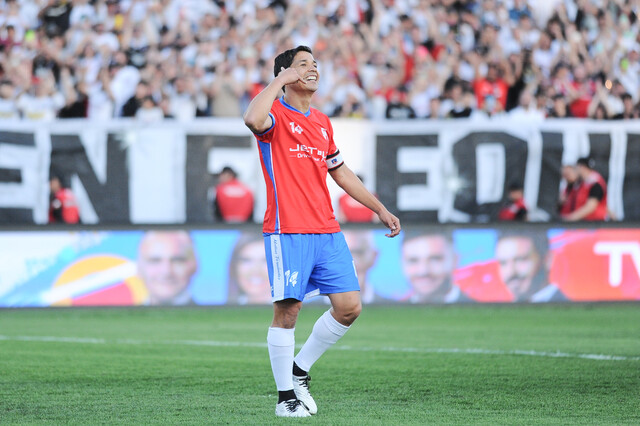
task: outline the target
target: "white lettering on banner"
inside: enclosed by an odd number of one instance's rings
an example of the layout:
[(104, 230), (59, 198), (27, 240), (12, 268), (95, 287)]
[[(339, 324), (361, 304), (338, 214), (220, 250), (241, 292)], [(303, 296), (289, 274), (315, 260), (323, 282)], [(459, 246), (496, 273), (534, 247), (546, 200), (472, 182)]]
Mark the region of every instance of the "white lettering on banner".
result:
[(400, 185), (397, 190), (397, 201), (399, 209), (405, 211), (436, 210), (442, 205), (443, 177), (441, 156), (440, 149), (433, 147), (402, 147), (398, 150), (397, 163), (398, 172), (407, 173), (426, 173), (425, 184), (418, 184)]
[(476, 149), (476, 174), (477, 186), (476, 199), (478, 204), (498, 202), (502, 200), (505, 176), (505, 170), (506, 158), (504, 146), (498, 143), (491, 143), (487, 144), (478, 145)]
[[(479, 123), (464, 120), (411, 123), (374, 122), (365, 120), (339, 121), (335, 136), (346, 162), (353, 171), (364, 174), (367, 186), (393, 208), (420, 221), (422, 216), (445, 222), (474, 220), (480, 215), (479, 206), (500, 202), (508, 176), (524, 174), (506, 170), (507, 165), (524, 169), (528, 207), (531, 212), (543, 210), (548, 216), (535, 215), (538, 221), (554, 216), (562, 159), (575, 160), (575, 155), (589, 152), (587, 144), (591, 134), (611, 135), (611, 149), (602, 148), (598, 153), (599, 164), (608, 165), (608, 204), (617, 218), (640, 220), (638, 144), (639, 139), (637, 123), (598, 123), (587, 120), (551, 120), (536, 124), (519, 125), (495, 120)], [(189, 212), (200, 208), (206, 201), (206, 189), (196, 187), (190, 174), (198, 162), (188, 163), (188, 137), (205, 135), (213, 140), (204, 172), (217, 173), (222, 165), (230, 164), (252, 179), (262, 174), (255, 145), (248, 143), (241, 149), (225, 141), (225, 137), (253, 139), (241, 119), (202, 119), (187, 123), (166, 122), (152, 128), (135, 122), (112, 121), (95, 125), (85, 121), (58, 121), (36, 124), (22, 121), (1, 124), (1, 130), (11, 139), (23, 133), (35, 136), (35, 142), (0, 141), (0, 169), (13, 170), (1, 176), (14, 181), (0, 181), (0, 220), (8, 223), (14, 219), (17, 210), (32, 210), (34, 223), (47, 223), (48, 196), (47, 177), (52, 160), (66, 167), (67, 147), (74, 163), (63, 171), (80, 176), (82, 185), (77, 185), (72, 175), (72, 190), (76, 192), (83, 222), (179, 224), (191, 221)], [(461, 178), (453, 155), (457, 142), (480, 131), (483, 140), (468, 139), (477, 147), (475, 156), (469, 151), (469, 158), (475, 157), (477, 173)], [(315, 147), (293, 143), (289, 155), (293, 158), (325, 160), (327, 152)], [(501, 148), (491, 137), (491, 133), (515, 135), (525, 143), (528, 150), (512, 150), (503, 142)], [(259, 217), (266, 207), (265, 187), (257, 183), (256, 188), (256, 212)], [(329, 179), (332, 200), (336, 200), (342, 189)], [(376, 138), (394, 136), (389, 150)], [(57, 151), (52, 153), (52, 136), (56, 139)], [(298, 125), (294, 122), (291, 128), (297, 138)], [(532, 149), (536, 137), (543, 146)], [(95, 211), (94, 220), (86, 215), (89, 210)], [(397, 164), (388, 163), (393, 156), (398, 159)], [(467, 153), (463, 147), (458, 154), (464, 157)]]
[(27, 146), (20, 146), (5, 144), (0, 142), (0, 168), (13, 169), (19, 170), (20, 174), (20, 182), (0, 182), (0, 207), (6, 208), (10, 207), (15, 208), (30, 208), (35, 210), (42, 205), (41, 201), (42, 187), (48, 180), (48, 162), (45, 169), (43, 164), (42, 151), (35, 146), (31, 147)]
[(594, 254), (609, 256), (609, 284), (613, 287), (618, 287), (622, 282), (623, 265), (622, 264), (624, 255), (629, 255), (631, 258), (635, 267), (636, 272), (640, 275), (640, 243), (634, 242), (597, 242), (594, 246)]

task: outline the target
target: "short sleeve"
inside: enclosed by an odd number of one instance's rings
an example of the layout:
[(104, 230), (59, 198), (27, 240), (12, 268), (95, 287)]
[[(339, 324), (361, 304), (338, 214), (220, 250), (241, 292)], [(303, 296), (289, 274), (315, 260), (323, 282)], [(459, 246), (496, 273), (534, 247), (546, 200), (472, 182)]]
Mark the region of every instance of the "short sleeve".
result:
[(274, 129), (276, 124), (276, 120), (273, 109), (272, 110), (269, 114), (272, 120), (272, 123), (270, 127), (266, 131), (259, 134), (255, 134), (256, 138), (260, 141), (269, 143), (273, 140), (274, 132), (275, 134)]

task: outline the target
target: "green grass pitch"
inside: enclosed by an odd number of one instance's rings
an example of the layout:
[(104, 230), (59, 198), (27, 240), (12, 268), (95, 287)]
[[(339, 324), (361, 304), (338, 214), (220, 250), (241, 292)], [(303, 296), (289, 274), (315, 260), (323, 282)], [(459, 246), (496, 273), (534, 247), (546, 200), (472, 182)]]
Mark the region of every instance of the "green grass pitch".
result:
[[(311, 419), (275, 419), (276, 394), (265, 343), (271, 308), (105, 308), (0, 310), (0, 424), (275, 424), (296, 422), (306, 424), (640, 424), (640, 306), (636, 304), (605, 304), (601, 305), (422, 306), (367, 307), (350, 332), (312, 367), (311, 389), (320, 411)], [(325, 307), (305, 305), (296, 331), (297, 343), (302, 343)]]

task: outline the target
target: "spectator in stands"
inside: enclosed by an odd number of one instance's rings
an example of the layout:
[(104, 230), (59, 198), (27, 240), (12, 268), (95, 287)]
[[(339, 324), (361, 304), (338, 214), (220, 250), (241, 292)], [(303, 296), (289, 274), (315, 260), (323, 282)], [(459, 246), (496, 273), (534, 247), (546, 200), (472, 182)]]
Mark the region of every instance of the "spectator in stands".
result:
[(635, 112), (632, 96), (628, 93), (624, 93), (621, 97), (623, 105), (623, 109), (620, 113), (613, 116), (613, 119), (620, 120), (628, 120), (637, 118)]
[(557, 94), (553, 95), (552, 101), (552, 105), (547, 115), (551, 118), (569, 118), (573, 117), (567, 103), (564, 94)]
[(20, 118), (16, 97), (16, 89), (11, 80), (5, 79), (0, 81), (0, 120), (16, 120)]
[(150, 89), (148, 83), (144, 81), (141, 81), (137, 84), (134, 95), (129, 98), (125, 103), (122, 108), (121, 116), (130, 118), (135, 117), (138, 110), (142, 105), (144, 99), (151, 95)]
[(195, 305), (189, 290), (190, 283), (198, 268), (198, 262), (191, 237), (186, 231), (148, 231), (143, 236), (139, 244), (137, 264), (138, 274), (144, 283), (148, 292), (147, 305)]
[(54, 77), (51, 71), (42, 71), (38, 77), (31, 90), (20, 95), (17, 101), (17, 105), (23, 118), (34, 121), (51, 121), (55, 119), (58, 114), (59, 110), (65, 106), (65, 99), (61, 92), (56, 89)]
[(453, 281), (453, 273), (457, 262), (452, 240), (450, 236), (444, 233), (436, 233), (405, 230), (403, 234), (402, 249), (402, 269), (411, 287), (411, 293), (408, 300), (414, 303), (443, 303), (466, 302), (471, 301)]
[(528, 221), (528, 210), (524, 201), (524, 194), (523, 185), (519, 183), (511, 183), (508, 189), (508, 198), (507, 203), (499, 212), (498, 219), (502, 221)]
[(562, 218), (567, 221), (603, 221), (609, 219), (609, 213), (607, 205), (607, 185), (603, 178), (594, 168), (595, 162), (590, 158), (584, 157), (577, 160), (576, 169), (581, 181), (576, 197), (576, 209)]
[[(88, 96), (88, 118), (119, 117), (124, 104), (133, 96), (139, 79), (149, 82), (156, 103), (167, 96), (173, 104), (171, 115), (181, 120), (200, 116), (238, 116), (261, 82), (261, 69), (270, 70), (269, 59), (286, 39), (306, 40), (312, 44), (325, 77), (317, 94), (317, 106), (327, 114), (354, 117), (383, 118), (391, 94), (404, 87), (409, 92), (409, 104), (418, 118), (467, 115), (468, 108), (482, 112), (471, 116), (490, 116), (515, 108), (525, 87), (533, 94), (551, 84), (557, 85), (555, 93), (545, 93), (549, 102), (554, 94), (563, 94), (574, 116), (586, 118), (597, 80), (615, 82), (605, 106), (613, 117), (623, 111), (618, 85), (631, 95), (633, 105), (640, 101), (640, 45), (636, 37), (640, 24), (631, 2), (605, 2), (601, 8), (592, 2), (568, 0), (551, 3), (521, 0), (473, 2), (434, 1), (430, 2), (357, 1), (353, 2), (218, 2), (196, 1), (41, 0), (36, 1), (10, 1), (0, 5), (0, 62), (4, 73), (0, 78), (11, 80), (18, 92), (31, 93), (31, 79), (43, 69), (52, 72), (59, 91), (76, 100)], [(444, 89), (444, 82), (454, 77), (463, 82), (464, 107), (445, 105), (445, 111), (434, 111), (430, 106), (451, 97)], [(59, 71), (67, 66), (73, 79), (72, 85), (64, 88)], [(473, 84), (476, 101), (468, 103), (465, 84)], [(104, 67), (111, 70), (106, 83), (99, 73)], [(486, 95), (493, 95), (494, 105), (485, 105)], [(73, 86), (79, 94), (76, 98), (67, 88)], [(67, 98), (66, 107), (79, 106)]]
[(149, 95), (144, 97), (141, 101), (141, 106), (136, 110), (135, 118), (140, 121), (145, 123), (149, 123), (162, 121), (165, 117), (164, 112), (156, 103), (152, 96)]
[(495, 248), (495, 257), (499, 267), (500, 278), (513, 296), (513, 302), (556, 302), (567, 301), (567, 299), (557, 286), (548, 282), (548, 272), (550, 268), (552, 252), (548, 250), (548, 242), (545, 232), (540, 230), (528, 231), (515, 230), (511, 231), (503, 230), (499, 236)]
[(218, 176), (218, 183), (215, 188), (214, 203), (214, 214), (216, 219), (228, 223), (239, 223), (251, 221), (253, 212), (254, 198), (251, 189), (239, 180), (235, 171), (230, 166), (225, 166)]
[(407, 90), (403, 87), (402, 87), (390, 93), (385, 115), (387, 119), (411, 119), (416, 118), (415, 112), (408, 102)]
[(575, 166), (571, 164), (563, 164), (561, 172), (562, 178), (558, 204), (558, 212), (560, 217), (564, 217), (576, 210), (576, 204), (577, 196), (580, 184), (581, 184), (578, 173)]
[(49, 223), (76, 224), (80, 222), (79, 211), (75, 196), (71, 190), (63, 182), (62, 178), (53, 174), (49, 181), (50, 188), (49, 217)]

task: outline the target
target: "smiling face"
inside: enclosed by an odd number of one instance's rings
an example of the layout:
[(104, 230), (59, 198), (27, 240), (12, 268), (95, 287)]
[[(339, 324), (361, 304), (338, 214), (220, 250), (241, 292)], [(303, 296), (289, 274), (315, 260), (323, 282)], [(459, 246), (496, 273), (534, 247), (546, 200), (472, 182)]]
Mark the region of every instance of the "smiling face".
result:
[(197, 262), (193, 249), (193, 244), (188, 234), (180, 231), (152, 231), (145, 234), (140, 244), (138, 260), (138, 273), (144, 282), (149, 292), (151, 304), (165, 305), (171, 304), (176, 297), (186, 290), (197, 269)]
[(542, 265), (542, 260), (534, 245), (533, 241), (525, 237), (515, 236), (500, 239), (496, 247), (496, 259), (499, 265), (500, 275), (504, 283), (517, 299), (531, 291), (534, 278), (538, 272)]
[(261, 241), (255, 241), (244, 246), (238, 253), (236, 261), (236, 272), (237, 282), (240, 289), (247, 297), (247, 303), (252, 304), (268, 304), (271, 300), (271, 295), (267, 264), (264, 249), (264, 243)]
[(445, 289), (445, 286), (450, 285), (452, 273), (455, 266), (455, 257), (451, 244), (443, 235), (424, 235), (404, 241), (402, 249), (402, 268), (415, 293), (422, 296), (428, 296)]
[(319, 74), (316, 61), (311, 53), (304, 51), (299, 51), (294, 57), (291, 68), (294, 68), (301, 77), (306, 83), (306, 84), (299, 82), (294, 85), (297, 88), (301, 88), (315, 92), (318, 88)]

